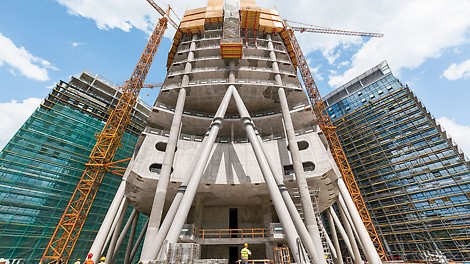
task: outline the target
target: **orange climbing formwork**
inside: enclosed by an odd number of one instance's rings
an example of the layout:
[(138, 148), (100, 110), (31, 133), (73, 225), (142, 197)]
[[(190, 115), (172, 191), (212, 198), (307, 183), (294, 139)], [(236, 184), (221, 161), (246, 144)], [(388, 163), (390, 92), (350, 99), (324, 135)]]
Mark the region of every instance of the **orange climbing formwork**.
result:
[(279, 34), (283, 41), (288, 52), (290, 58), (295, 68), (297, 67), (297, 60), (294, 48), (290, 39), (289, 32), (285, 29), (283, 29)]
[(261, 8), (260, 11), (259, 30), (266, 33), (278, 33), (282, 31), (284, 27), (283, 22), (278, 13), (277, 10)]
[(193, 9), (186, 11), (179, 27), (179, 29), (185, 33), (192, 34), (203, 32), (204, 30), (206, 11), (205, 7), (201, 8)]
[(205, 22), (206, 24), (211, 23), (221, 23), (223, 20), (223, 1), (221, 0), (208, 0), (208, 4), (206, 10), (205, 18)]
[(220, 46), (220, 50), (222, 58), (241, 58), (242, 56), (242, 44), (241, 42), (239, 43), (221, 43)]

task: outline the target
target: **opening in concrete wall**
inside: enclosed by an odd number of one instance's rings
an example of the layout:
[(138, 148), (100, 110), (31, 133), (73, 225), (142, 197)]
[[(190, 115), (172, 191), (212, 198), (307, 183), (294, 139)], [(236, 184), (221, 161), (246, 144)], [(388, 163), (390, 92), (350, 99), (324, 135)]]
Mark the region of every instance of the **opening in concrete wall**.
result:
[(293, 165), (286, 165), (282, 166), (284, 167), (284, 175), (294, 175), (294, 170)]
[[(150, 172), (160, 174), (162, 166), (162, 164), (158, 163), (154, 163), (149, 166), (149, 170)], [(171, 167), (170, 175), (172, 172), (173, 174), (173, 167)]]
[[(167, 143), (165, 142), (158, 142), (157, 144), (156, 142), (155, 148), (160, 151), (164, 152), (166, 151)], [(177, 151), (177, 147), (175, 147), (175, 152)]]
[(305, 172), (309, 172), (314, 171), (315, 167), (315, 164), (312, 162), (303, 162), (302, 164)]
[[(299, 150), (300, 151), (307, 149), (309, 147), (309, 143), (307, 141), (303, 140), (299, 141), (297, 143)], [(287, 148), (290, 152), (289, 146), (288, 144)]]

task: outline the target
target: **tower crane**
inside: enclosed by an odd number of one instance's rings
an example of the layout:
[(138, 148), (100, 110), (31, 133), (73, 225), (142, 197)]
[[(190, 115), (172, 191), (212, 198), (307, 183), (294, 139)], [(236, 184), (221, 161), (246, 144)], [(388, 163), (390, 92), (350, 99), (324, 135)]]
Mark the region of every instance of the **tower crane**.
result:
[(127, 126), (131, 120), (131, 113), (136, 103), (138, 96), (153, 60), (168, 23), (178, 30), (178, 26), (169, 16), (171, 8), (169, 7), (166, 12), (155, 4), (152, 0), (147, 0), (162, 16), (154, 29), (142, 54), (131, 76), (122, 88), (122, 92), (116, 107), (111, 112), (101, 132), (97, 137), (97, 141), (92, 150), (82, 175), (46, 248), (41, 259), (41, 263), (68, 263), (74, 248), (101, 183), (106, 173), (111, 172), (117, 163), (129, 160), (127, 159), (117, 161), (113, 161), (115, 154), (117, 151)]
[(284, 30), (281, 34), (288, 34), (290, 40), (297, 60), (298, 68), (308, 95), (311, 106), (319, 121), (319, 125), (329, 143), (332, 155), (341, 172), (344, 181), (362, 220), (376, 249), (378, 254), (382, 260), (388, 260), (380, 239), (377, 233), (358, 186), (348, 162), (340, 141), (336, 133), (336, 129), (327, 111), (312, 74), (310, 68), (295, 36), (294, 31), (303, 32), (308, 32), (369, 37), (382, 37), (383, 34), (341, 30), (318, 27), (290, 27), (285, 20), (284, 26)]

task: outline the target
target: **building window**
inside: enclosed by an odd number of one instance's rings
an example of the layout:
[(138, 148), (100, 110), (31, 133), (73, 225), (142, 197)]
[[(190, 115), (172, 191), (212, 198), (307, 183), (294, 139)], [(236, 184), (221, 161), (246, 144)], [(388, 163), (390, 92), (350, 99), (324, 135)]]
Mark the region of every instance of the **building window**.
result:
[(166, 142), (158, 142), (157, 144), (156, 142), (155, 148), (160, 151), (165, 152), (167, 144)]
[(314, 163), (312, 162), (303, 162), (302, 164), (305, 172), (309, 172), (314, 171), (315, 167)]

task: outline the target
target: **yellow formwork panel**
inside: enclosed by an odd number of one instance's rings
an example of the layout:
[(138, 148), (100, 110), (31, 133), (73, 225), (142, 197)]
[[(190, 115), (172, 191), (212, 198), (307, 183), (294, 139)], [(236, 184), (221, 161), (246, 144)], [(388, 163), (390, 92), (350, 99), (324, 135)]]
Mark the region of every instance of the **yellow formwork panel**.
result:
[(192, 20), (190, 17), (194, 15), (206, 12), (206, 7), (201, 7), (203, 8), (199, 8), (188, 10), (186, 10), (183, 18), (182, 21), (183, 21), (187, 20), (185, 19)]
[(241, 58), (242, 56), (242, 50), (243, 46), (242, 43), (221, 43), (220, 46), (220, 50), (222, 58)]
[(241, 28), (257, 29), (259, 28), (260, 16), (261, 13), (259, 8), (258, 8), (245, 7), (240, 10), (241, 16)]
[(210, 10), (206, 11), (205, 18), (205, 23), (221, 23), (223, 20), (223, 10), (221, 9), (216, 9), (214, 10)]
[(297, 65), (298, 64), (294, 49), (290, 39), (289, 33), (283, 28), (279, 33), (280, 37), (281, 37), (288, 52), (290, 58), (295, 68)]
[(267, 33), (278, 33), (282, 31), (283, 29), (283, 24), (281, 19), (277, 11), (277, 10), (262, 8), (260, 9), (259, 30), (260, 30)]
[(241, 0), (240, 3), (240, 5), (242, 9), (246, 7), (256, 7), (256, 4), (255, 0)]

